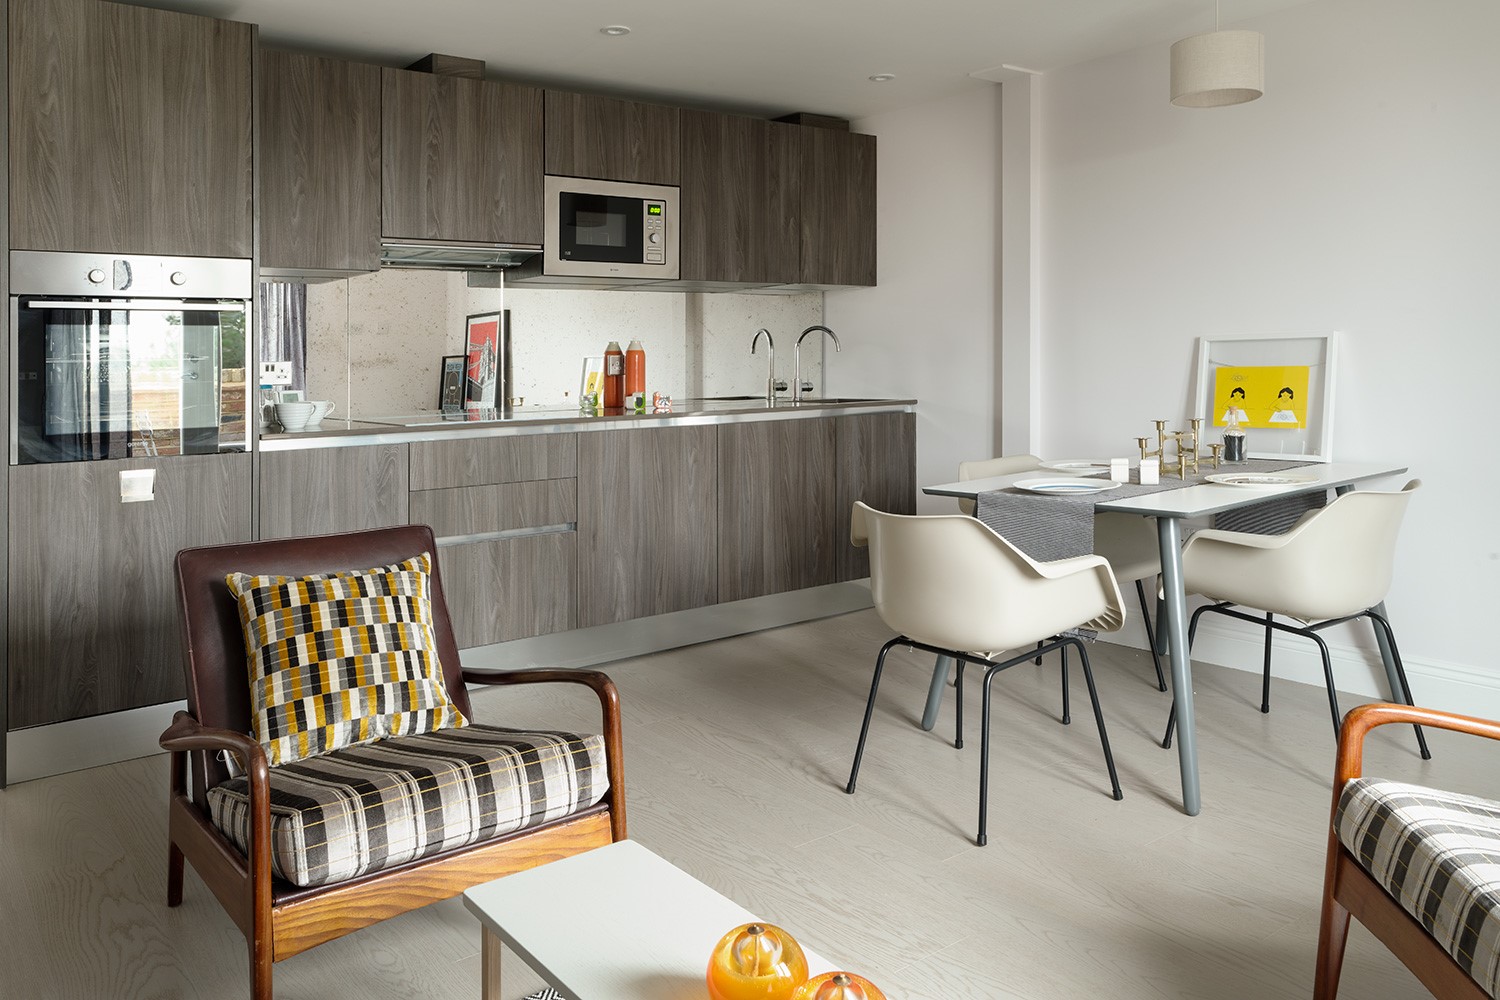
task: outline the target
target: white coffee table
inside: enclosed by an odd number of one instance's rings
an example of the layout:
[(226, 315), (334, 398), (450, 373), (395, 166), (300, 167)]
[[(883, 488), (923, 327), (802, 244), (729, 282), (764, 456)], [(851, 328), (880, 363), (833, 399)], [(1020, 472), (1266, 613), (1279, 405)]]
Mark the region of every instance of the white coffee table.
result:
[[(482, 921), (483, 998), (501, 1000), (499, 966), (500, 942), (510, 947), (569, 1000), (706, 1000), (705, 972), (711, 950), (728, 930), (759, 918), (631, 840), (625, 840), (477, 886), (464, 893), (464, 903)], [(803, 944), (811, 974), (836, 968)]]

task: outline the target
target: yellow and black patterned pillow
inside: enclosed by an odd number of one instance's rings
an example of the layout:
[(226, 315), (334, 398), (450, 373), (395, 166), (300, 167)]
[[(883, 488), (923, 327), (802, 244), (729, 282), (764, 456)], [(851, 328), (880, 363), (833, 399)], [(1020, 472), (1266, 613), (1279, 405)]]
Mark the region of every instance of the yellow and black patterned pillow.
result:
[(422, 733), (468, 725), (446, 692), (432, 623), (430, 555), (425, 553), (402, 563), (360, 571), (348, 571), (294, 578), (230, 573), (225, 579), (237, 602), (247, 650), (253, 735), (262, 743), (273, 766), (392, 736)]

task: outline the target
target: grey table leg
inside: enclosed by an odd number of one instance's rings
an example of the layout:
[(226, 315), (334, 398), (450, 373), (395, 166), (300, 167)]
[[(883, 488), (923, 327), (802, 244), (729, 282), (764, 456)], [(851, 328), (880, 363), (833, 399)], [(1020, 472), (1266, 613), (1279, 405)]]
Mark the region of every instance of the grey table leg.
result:
[(1188, 815), (1199, 815), (1201, 804), (1194, 723), (1191, 671), (1186, 632), (1186, 605), (1181, 556), (1181, 530), (1179, 520), (1171, 517), (1157, 517), (1165, 610), (1165, 627), (1158, 623), (1158, 634), (1166, 633), (1176, 710), (1177, 736), (1184, 809)]
[(936, 660), (921, 724), (922, 730), (931, 731), (935, 726), (940, 709), (949, 672), (954, 663), (954, 658), (941, 654)]

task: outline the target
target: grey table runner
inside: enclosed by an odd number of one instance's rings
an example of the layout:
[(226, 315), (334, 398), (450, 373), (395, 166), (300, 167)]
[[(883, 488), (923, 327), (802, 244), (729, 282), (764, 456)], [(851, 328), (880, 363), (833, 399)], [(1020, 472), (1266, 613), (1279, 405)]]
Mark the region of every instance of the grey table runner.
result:
[[(1166, 475), (1158, 485), (1140, 485), (1138, 469), (1132, 469), (1130, 483), (1123, 483), (1108, 492), (1076, 495), (1036, 494), (1013, 488), (979, 493), (977, 497), (975, 516), (1026, 554), (1039, 561), (1051, 561), (1093, 553), (1094, 505), (1104, 499), (1114, 500), (1166, 491), (1206, 482), (1205, 476), (1215, 471), (1210, 466), (1198, 475), (1190, 474), (1185, 481)], [(1307, 510), (1326, 504), (1326, 490), (1273, 499), (1216, 516), (1215, 527), (1269, 534), (1284, 532)], [(1252, 460), (1216, 471), (1246, 473), (1273, 473), (1310, 464), (1302, 461)], [(1036, 479), (1049, 476), (1044, 469), (1036, 474)]]

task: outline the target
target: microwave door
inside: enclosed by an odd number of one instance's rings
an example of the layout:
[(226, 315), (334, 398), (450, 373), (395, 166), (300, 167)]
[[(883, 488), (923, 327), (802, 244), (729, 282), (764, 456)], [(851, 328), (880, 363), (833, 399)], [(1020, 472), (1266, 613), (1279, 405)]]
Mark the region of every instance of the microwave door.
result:
[(560, 243), (559, 255), (563, 260), (608, 263), (640, 263), (643, 258), (642, 199), (634, 198), (563, 191), (560, 197), (561, 224), (559, 228)]

